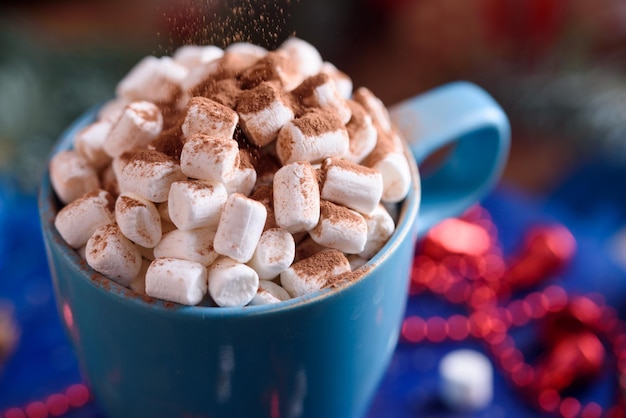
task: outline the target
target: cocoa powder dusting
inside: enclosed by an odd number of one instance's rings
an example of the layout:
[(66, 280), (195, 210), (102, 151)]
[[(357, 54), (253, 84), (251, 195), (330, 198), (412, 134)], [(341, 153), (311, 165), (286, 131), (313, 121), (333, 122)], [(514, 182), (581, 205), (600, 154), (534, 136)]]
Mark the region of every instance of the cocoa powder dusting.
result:
[(145, 208), (146, 206), (144, 203), (140, 201), (127, 196), (122, 195), (118, 198), (119, 202), (119, 209), (121, 213), (125, 213), (134, 208)]
[(333, 249), (325, 249), (295, 263), (291, 266), (295, 273), (303, 277), (317, 277), (324, 275), (327, 281), (330, 279), (332, 271), (338, 266), (344, 263), (345, 259), (345, 255), (341, 252)]
[(293, 124), (306, 136), (319, 136), (325, 133), (334, 132), (341, 129), (345, 129), (343, 124), (338, 116), (327, 111), (316, 109), (312, 109), (301, 117), (293, 120)]
[(288, 58), (278, 51), (273, 51), (268, 53), (265, 57), (261, 58), (254, 64), (246, 69), (239, 75), (239, 79), (242, 89), (251, 89), (257, 86), (263, 82), (275, 82), (282, 87), (282, 77), (284, 72), (283, 68), (287, 66)]
[(152, 147), (156, 150), (178, 161), (180, 160), (180, 157), (184, 143), (184, 136), (181, 128), (182, 124), (182, 120), (178, 124), (171, 126), (168, 130), (164, 130), (152, 143)]
[(277, 88), (269, 83), (263, 82), (253, 89), (245, 91), (239, 96), (236, 108), (238, 112), (246, 114), (249, 113), (255, 113), (267, 108), (274, 102), (280, 99), (280, 94)]

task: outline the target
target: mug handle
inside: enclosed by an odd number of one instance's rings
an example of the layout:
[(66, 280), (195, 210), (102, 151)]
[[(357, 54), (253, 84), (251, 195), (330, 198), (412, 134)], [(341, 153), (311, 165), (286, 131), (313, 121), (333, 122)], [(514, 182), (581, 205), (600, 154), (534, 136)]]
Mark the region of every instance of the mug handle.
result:
[(437, 170), (421, 178), (421, 201), (418, 222), (418, 236), (422, 236), (434, 225), (446, 218), (460, 215), (465, 210), (485, 196), (500, 178), (507, 159), (510, 145), (510, 127), (508, 119), (503, 110), (487, 92), (475, 84), (467, 82), (454, 82), (437, 88), (392, 106), (389, 111), (393, 123), (403, 134), (419, 166), (426, 158), (447, 145), (451, 145), (452, 149)]

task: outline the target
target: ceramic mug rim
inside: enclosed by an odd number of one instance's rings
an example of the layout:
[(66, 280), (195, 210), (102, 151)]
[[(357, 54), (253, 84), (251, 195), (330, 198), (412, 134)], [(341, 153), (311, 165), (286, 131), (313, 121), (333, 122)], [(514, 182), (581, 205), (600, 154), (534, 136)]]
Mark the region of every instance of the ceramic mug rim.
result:
[[(270, 314), (278, 314), (282, 312), (296, 310), (300, 307), (320, 303), (336, 294), (345, 292), (381, 269), (385, 262), (407, 238), (413, 241), (416, 237), (417, 223), (421, 196), (420, 177), (416, 161), (406, 141), (403, 140), (404, 153), (408, 161), (411, 174), (411, 185), (406, 197), (400, 204), (399, 214), (394, 232), (384, 245), (369, 261), (354, 272), (364, 271), (358, 277), (345, 283), (273, 304), (255, 305), (240, 307), (220, 307), (199, 305), (187, 306), (141, 295), (118, 284), (113, 280), (91, 269), (75, 250), (64, 241), (54, 226), (54, 218), (56, 214), (57, 199), (51, 185), (48, 164), (42, 177), (38, 197), (39, 216), (46, 245), (57, 247), (64, 261), (80, 279), (87, 282), (99, 291), (111, 297), (118, 298), (121, 302), (135, 305), (139, 308), (152, 310), (164, 314), (209, 317), (233, 317)], [(59, 152), (73, 148), (73, 138), (80, 129), (94, 121), (101, 105), (98, 105), (79, 116), (60, 136), (49, 155), (49, 159)]]

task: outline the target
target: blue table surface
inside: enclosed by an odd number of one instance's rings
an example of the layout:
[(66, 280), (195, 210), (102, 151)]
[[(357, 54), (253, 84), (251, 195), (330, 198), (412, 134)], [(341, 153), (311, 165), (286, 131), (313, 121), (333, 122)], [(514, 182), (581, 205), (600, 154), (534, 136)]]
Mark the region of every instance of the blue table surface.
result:
[[(76, 359), (63, 331), (54, 303), (46, 257), (38, 221), (35, 196), (21, 194), (8, 180), (1, 180), (0, 188), (0, 308), (3, 299), (10, 301), (21, 333), (17, 349), (0, 371), (0, 417), (4, 418), (3, 411), (13, 407), (23, 408), (31, 402), (44, 400), (52, 394), (61, 392), (71, 385), (81, 381)], [(619, 180), (625, 178), (626, 168), (606, 165), (602, 162), (592, 162), (581, 166), (553, 191), (545, 195), (530, 195), (507, 185), (501, 185), (481, 203), (490, 213), (499, 231), (499, 238), (505, 255), (514, 252), (528, 228), (538, 223), (558, 222), (569, 228), (577, 240), (577, 253), (567, 269), (543, 285), (558, 283), (572, 293), (580, 294), (594, 292), (604, 295), (606, 302), (616, 308), (623, 319), (626, 306), (626, 272), (620, 263), (620, 254), (615, 255), (615, 235), (626, 223), (626, 182)], [(460, 342), (426, 343), (415, 345), (400, 343), (368, 414), (369, 418), (392, 417), (535, 417), (540, 416), (508, 383), (496, 368), (494, 401), (487, 409), (470, 414), (457, 414), (442, 407), (437, 399), (437, 366), (441, 357), (451, 350), (463, 347), (473, 348), (485, 352), (485, 345), (471, 338)], [(610, 369), (577, 396), (583, 402), (595, 401), (604, 407), (614, 402), (616, 378)], [(459, 307), (447, 304), (427, 294), (409, 298), (407, 313), (425, 316), (459, 314)], [(88, 418), (101, 416), (96, 404), (89, 402), (84, 407), (70, 409), (65, 416)], [(527, 327), (525, 338), (537, 338), (532, 327)], [(626, 260), (626, 247), (622, 256)]]

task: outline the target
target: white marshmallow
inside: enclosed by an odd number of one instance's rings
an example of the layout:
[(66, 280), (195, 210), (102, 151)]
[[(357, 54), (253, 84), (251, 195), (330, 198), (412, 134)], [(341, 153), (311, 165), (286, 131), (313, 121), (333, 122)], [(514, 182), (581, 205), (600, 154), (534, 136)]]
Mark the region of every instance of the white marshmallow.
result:
[(252, 65), (260, 59), (266, 56), (268, 53), (267, 49), (260, 46), (245, 42), (236, 42), (229, 45), (225, 48), (225, 57), (228, 61), (228, 66), (232, 68), (236, 73)]
[(175, 159), (155, 150), (143, 150), (130, 155), (126, 163), (120, 171), (118, 178), (119, 185), (121, 192), (132, 192), (146, 199), (156, 203), (165, 202), (168, 198), (169, 190), (171, 184), (177, 181), (185, 180), (186, 176), (182, 172), (180, 166)]
[(320, 68), (320, 72), (329, 75), (335, 84), (337, 90), (344, 99), (348, 99), (351, 98), (353, 89), (353, 83), (351, 78), (345, 73), (339, 70), (336, 66), (329, 62), (324, 62)]
[(123, 112), (125, 108), (130, 102), (130, 100), (125, 98), (120, 97), (116, 97), (106, 102), (99, 110), (96, 119), (100, 121), (108, 122), (112, 124), (116, 122), (119, 118)]
[(131, 281), (138, 275), (141, 268), (142, 258), (139, 251), (133, 243), (124, 236), (117, 225), (113, 224), (110, 224), (97, 228), (87, 242), (85, 250), (85, 255), (87, 263), (91, 268), (113, 280), (123, 286), (128, 287)]
[(115, 124), (113, 124), (103, 145), (104, 150), (110, 157), (117, 157), (125, 152), (130, 151), (136, 148), (144, 147), (151, 143), (161, 132), (163, 127), (163, 117), (159, 108), (153, 103), (146, 101), (134, 101), (127, 105)]
[(131, 100), (144, 100), (152, 102), (170, 102), (179, 90), (182, 82), (188, 76), (188, 69), (182, 65), (177, 63), (170, 57), (165, 56), (160, 58), (152, 56), (146, 56), (133, 67), (129, 72), (118, 84), (116, 88), (116, 92), (117, 96)]
[(240, 149), (239, 154), (239, 164), (235, 169), (231, 178), (226, 180), (224, 184), (228, 194), (239, 193), (248, 196), (253, 190), (257, 180), (257, 173), (252, 163), (250, 154), (245, 150)]
[(190, 180), (173, 182), (169, 190), (168, 205), (168, 211), (170, 219), (176, 226), (180, 230), (187, 231), (198, 228), (213, 226), (217, 225), (220, 219), (222, 209), (227, 200), (228, 196), (223, 184)]
[(266, 219), (267, 213), (265, 206), (263, 204), (238, 193), (234, 193), (229, 196), (223, 208), (214, 241), (214, 249), (219, 254), (227, 256), (239, 262), (244, 263), (249, 261), (252, 257), (261, 236)]
[(247, 264), (257, 272), (260, 280), (270, 280), (276, 277), (283, 271), (293, 263), (295, 255), (295, 242), (293, 237), (287, 230), (280, 228), (273, 228), (264, 231), (261, 236), (252, 257)]
[(366, 111), (370, 114), (374, 123), (384, 130), (384, 132), (391, 132), (391, 120), (387, 108), (380, 99), (373, 94), (370, 90), (365, 87), (359, 87), (353, 94), (352, 99), (362, 105)]
[(238, 75), (239, 83), (244, 90), (252, 89), (264, 82), (270, 83), (279, 86), (284, 90), (289, 91), (297, 86), (301, 80), (298, 74), (293, 72), (293, 67), (287, 54), (279, 50), (268, 52), (268, 53), (253, 64), (245, 69)]
[(95, 230), (102, 226), (113, 223), (115, 219), (112, 209), (113, 203), (113, 198), (109, 193), (103, 190), (96, 190), (85, 195), (75, 200), (62, 208), (57, 214), (54, 223), (58, 232), (68, 245), (75, 249), (85, 245)]
[(371, 117), (360, 104), (349, 99), (348, 104), (352, 112), (352, 116), (346, 127), (350, 140), (349, 151), (345, 158), (351, 162), (360, 163), (374, 150), (378, 138), (378, 134)]
[(112, 126), (111, 122), (103, 120), (92, 123), (78, 132), (74, 139), (74, 147), (77, 153), (86, 159), (92, 167), (98, 170), (110, 163), (111, 158), (103, 149), (104, 144)]
[(308, 161), (312, 163), (321, 163), (325, 158), (334, 157), (342, 157), (348, 153), (349, 147), (349, 139), (347, 131), (339, 119), (331, 113), (315, 111), (306, 114), (285, 124), (278, 134), (276, 145), (276, 152), (283, 165), (298, 161)]
[(207, 271), (205, 265), (191, 261), (172, 258), (156, 258), (150, 265), (146, 273), (145, 286), (146, 294), (153, 297), (186, 305), (196, 305), (201, 302), (207, 291)]
[(175, 51), (172, 57), (176, 63), (184, 66), (189, 69), (214, 61), (220, 58), (224, 55), (224, 51), (219, 47), (211, 45), (202, 46), (198, 45), (183, 45)]
[(205, 228), (199, 228), (186, 231), (175, 229), (164, 234), (157, 246), (153, 250), (155, 258), (174, 258), (197, 262), (206, 266), (210, 265), (218, 258), (218, 254), (214, 251), (213, 244), (215, 233), (215, 227), (209, 227)]
[(293, 91), (293, 95), (299, 99), (303, 105), (310, 107), (317, 107), (331, 112), (337, 116), (342, 124), (346, 124), (350, 121), (351, 115), (351, 110), (346, 101), (337, 90), (334, 82), (328, 74), (320, 73), (304, 80), (304, 82)]
[(186, 176), (197, 179), (224, 182), (230, 179), (239, 163), (239, 150), (237, 142), (233, 139), (212, 137), (207, 135), (199, 134), (194, 134), (183, 146), (180, 158), (181, 170)]
[(288, 268), (280, 274), (280, 281), (283, 288), (293, 297), (303, 296), (322, 289), (332, 284), (334, 278), (340, 275), (351, 271), (349, 262), (343, 253), (339, 251), (330, 249), (326, 249), (307, 258), (294, 263)]
[(398, 152), (379, 153), (375, 150), (362, 164), (380, 172), (383, 180), (383, 191), (381, 199), (383, 202), (392, 203), (398, 202), (405, 198), (410, 188), (411, 182), (411, 174), (409, 165), (405, 155)]
[(383, 179), (381, 174), (376, 170), (340, 159), (335, 159), (329, 158), (324, 161), (321, 168), (323, 175), (323, 183), (321, 186), (321, 198), (357, 211), (363, 214), (369, 214), (377, 207), (383, 192)]
[(359, 256), (354, 254), (350, 254), (347, 258), (348, 258), (352, 272), (358, 269), (364, 265), (370, 260)]
[(319, 222), (320, 208), (320, 195), (316, 172), (308, 161), (289, 163), (281, 168), (274, 174), (273, 191), (273, 206), (276, 223), (281, 227), (292, 233), (307, 231), (313, 228)]
[(279, 285), (271, 281), (267, 280), (260, 280), (258, 289), (256, 294), (250, 302), (249, 305), (261, 305), (277, 303), (286, 300), (290, 298), (289, 294)]
[(392, 217), (382, 204), (379, 204), (373, 212), (368, 215), (364, 216), (367, 226), (367, 241), (363, 250), (359, 254), (359, 256), (368, 260), (374, 256), (384, 245), (394, 232), (395, 228), (395, 224)]
[(279, 227), (276, 221), (273, 205), (273, 193), (271, 185), (262, 185), (255, 188), (249, 197), (261, 203), (265, 206), (267, 214), (264, 230), (275, 228)]
[(493, 367), (489, 359), (483, 354), (477, 351), (468, 349), (458, 349), (445, 355), (439, 364), (440, 386), (440, 395), (443, 402), (453, 410), (476, 410), (483, 409), (491, 403), (493, 396)]
[(241, 127), (248, 138), (252, 143), (260, 147), (264, 146), (276, 139), (278, 133), (283, 126), (294, 118), (293, 110), (290, 108), (282, 97), (280, 92), (273, 84), (264, 82), (253, 89), (245, 91), (239, 96), (237, 110), (239, 114)]
[(239, 119), (238, 114), (230, 108), (214, 101), (204, 97), (199, 96), (189, 99), (186, 116), (181, 128), (183, 133), (186, 138), (190, 138), (195, 134), (202, 134), (218, 138), (232, 138)]
[(68, 150), (57, 153), (52, 157), (49, 165), (50, 179), (53, 188), (60, 200), (65, 204), (69, 203), (89, 192), (99, 189), (100, 185), (99, 179), (96, 172), (86, 159), (81, 156), (74, 150)]
[(322, 58), (318, 50), (311, 44), (301, 39), (294, 37), (290, 37), (281, 44), (278, 49), (285, 52), (289, 57), (291, 62), (294, 67), (294, 72), (300, 76), (302, 80), (310, 76), (317, 74), (321, 70), (323, 62)]
[(186, 107), (188, 100), (191, 98), (192, 92), (202, 85), (208, 79), (219, 71), (221, 67), (221, 60), (218, 59), (213, 61), (199, 65), (191, 69), (188, 75), (181, 83), (182, 97), (178, 107), (182, 108)]
[(257, 273), (250, 267), (227, 257), (219, 257), (208, 269), (208, 287), (210, 296), (217, 305), (221, 307), (238, 307), (247, 305), (257, 293), (259, 282)]
[(320, 208), (321, 210), (319, 222), (309, 233), (312, 239), (320, 245), (350, 254), (355, 254), (363, 251), (367, 238), (367, 225), (362, 215), (348, 208), (323, 200), (322, 199)]
[(115, 204), (115, 218), (118, 225), (123, 234), (129, 239), (140, 246), (147, 248), (153, 248), (159, 241), (162, 235), (161, 220), (160, 216), (156, 207), (152, 202), (145, 199), (140, 196), (130, 192), (125, 192), (118, 197)]
[(152, 260), (150, 260), (143, 258), (140, 270), (138, 274), (129, 284), (129, 288), (138, 294), (144, 296), (146, 295), (145, 288), (145, 284), (146, 280), (145, 277)]
[(118, 181), (114, 171), (112, 165), (108, 165), (101, 170), (100, 176), (101, 188), (109, 192), (114, 197), (118, 196), (120, 193)]

